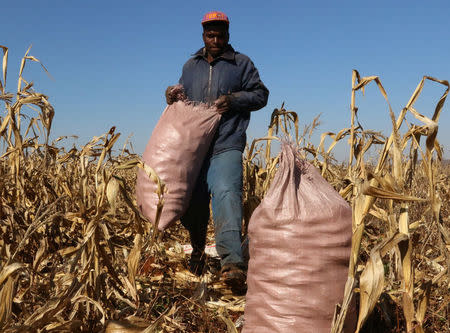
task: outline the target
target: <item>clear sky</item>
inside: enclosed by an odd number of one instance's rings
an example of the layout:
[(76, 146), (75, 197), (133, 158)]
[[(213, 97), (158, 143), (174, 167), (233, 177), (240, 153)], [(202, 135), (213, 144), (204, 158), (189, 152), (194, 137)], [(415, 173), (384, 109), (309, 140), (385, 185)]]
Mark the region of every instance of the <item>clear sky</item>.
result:
[[(416, 1), (223, 1), (86, 1), (53, 0), (29, 1), (1, 0), (0, 44), (9, 47), (8, 90), (14, 92), (20, 60), (29, 45), (33, 44), (30, 54), (41, 60), (55, 79), (49, 79), (37, 64), (32, 64), (25, 70), (25, 79), (34, 81), (37, 90), (50, 96), (56, 111), (52, 138), (63, 135), (78, 135), (77, 146), (81, 145), (115, 125), (122, 134), (122, 142), (130, 135), (136, 152), (141, 153), (165, 105), (164, 92), (166, 87), (178, 81), (182, 66), (192, 53), (202, 46), (200, 21), (204, 13), (211, 10), (223, 10), (230, 18), (230, 42), (236, 50), (246, 54), (253, 60), (270, 92), (268, 106), (253, 114), (248, 133), (249, 139), (265, 135), (272, 110), (284, 101), (286, 108), (298, 112), (302, 127), (321, 112), (322, 124), (317, 134), (327, 131), (335, 132), (350, 125), (351, 71), (356, 68), (362, 76), (379, 75), (396, 114), (401, 110), (424, 75), (450, 80), (450, 0)], [(374, 84), (357, 97), (360, 123), (366, 128), (389, 134), (391, 126), (386, 105)], [(434, 108), (445, 87), (427, 81), (422, 99), (416, 105), (418, 111), (431, 117)], [(450, 159), (450, 108), (448, 99), (441, 116), (438, 138), (447, 148), (446, 157)], [(347, 155), (339, 146), (335, 153), (341, 158)]]

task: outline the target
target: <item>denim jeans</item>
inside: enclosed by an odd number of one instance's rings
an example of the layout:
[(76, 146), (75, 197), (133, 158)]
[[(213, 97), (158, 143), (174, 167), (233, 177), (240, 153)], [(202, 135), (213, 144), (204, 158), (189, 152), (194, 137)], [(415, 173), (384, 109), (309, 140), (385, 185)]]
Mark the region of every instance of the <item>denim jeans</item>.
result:
[(216, 249), (221, 259), (221, 265), (230, 264), (244, 265), (241, 248), (242, 201), (242, 178), (243, 173), (242, 164), (242, 152), (238, 150), (229, 150), (206, 159), (203, 165), (187, 211), (181, 219), (181, 223), (189, 231), (194, 255), (201, 255), (205, 249), (207, 227), (210, 215), (209, 203), (211, 197), (211, 202), (215, 231)]

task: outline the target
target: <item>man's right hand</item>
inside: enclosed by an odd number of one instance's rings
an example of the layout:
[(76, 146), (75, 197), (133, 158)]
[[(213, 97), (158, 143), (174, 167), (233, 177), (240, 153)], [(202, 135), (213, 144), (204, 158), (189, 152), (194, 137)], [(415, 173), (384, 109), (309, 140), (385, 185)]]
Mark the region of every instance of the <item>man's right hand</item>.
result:
[(176, 102), (177, 100), (176, 96), (173, 92), (173, 90), (174, 86), (170, 86), (166, 89), (165, 93), (166, 101), (168, 105), (170, 105)]

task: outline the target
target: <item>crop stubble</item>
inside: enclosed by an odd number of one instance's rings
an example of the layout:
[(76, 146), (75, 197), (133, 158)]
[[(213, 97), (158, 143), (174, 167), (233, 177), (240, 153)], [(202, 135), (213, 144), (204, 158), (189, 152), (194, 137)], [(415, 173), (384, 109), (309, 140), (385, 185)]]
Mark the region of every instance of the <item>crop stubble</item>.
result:
[[(233, 296), (211, 272), (198, 280), (184, 269), (186, 258), (180, 244), (188, 242), (186, 233), (179, 225), (161, 235), (136, 209), (133, 193), (136, 169), (141, 166), (158, 186), (159, 202), (156, 221), (163, 210), (165, 192), (169, 190), (152, 168), (144, 163), (125, 146), (118, 152), (113, 148), (120, 134), (113, 128), (79, 148), (66, 149), (57, 145), (64, 137), (49, 142), (54, 110), (47, 96), (34, 91), (32, 82), (26, 81), (22, 74), (28, 62), (39, 62), (28, 50), (21, 62), (16, 94), (6, 92), (8, 49), (0, 45), (3, 51), (0, 95), (5, 110), (0, 116), (0, 284), (0, 330), (7, 332), (54, 332), (99, 331), (118, 332), (238, 332), (245, 301), (244, 296)], [(437, 139), (439, 117), (449, 90), (449, 82), (425, 76), (419, 83), (406, 105), (396, 117), (380, 80), (377, 76), (361, 77), (357, 71), (352, 71), (350, 127), (335, 133), (323, 133), (318, 146), (312, 143), (312, 134), (320, 124), (318, 117), (300, 132), (298, 114), (281, 108), (272, 112), (267, 137), (254, 140), (244, 154), (244, 232), (251, 215), (265, 193), (276, 170), (278, 158), (273, 152), (272, 141), (281, 137), (296, 142), (302, 155), (320, 169), (322, 174), (353, 207), (353, 236), (348, 278), (342, 304), (337, 306), (332, 332), (340, 332), (349, 304), (355, 299), (359, 305), (358, 329), (362, 332), (390, 331), (395, 332), (448, 332), (450, 311), (450, 254), (449, 185), (450, 165), (442, 160), (442, 148)], [(392, 121), (392, 133), (387, 137), (376, 131), (363, 129), (358, 120), (357, 93), (374, 83), (386, 101), (387, 116)], [(418, 112), (414, 106), (428, 80), (442, 85), (444, 89), (431, 118)], [(350, 144), (348, 163), (336, 163), (331, 152), (340, 141)], [(367, 155), (371, 149), (379, 149), (379, 159), (374, 163)], [(409, 113), (418, 124), (405, 121)]]

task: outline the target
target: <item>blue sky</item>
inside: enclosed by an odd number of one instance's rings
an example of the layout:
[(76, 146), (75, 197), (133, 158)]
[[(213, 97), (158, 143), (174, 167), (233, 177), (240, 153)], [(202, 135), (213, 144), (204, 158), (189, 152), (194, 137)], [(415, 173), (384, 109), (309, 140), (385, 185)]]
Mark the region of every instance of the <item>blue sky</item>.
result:
[[(262, 79), (271, 92), (267, 107), (254, 113), (248, 132), (249, 139), (265, 135), (271, 112), (285, 101), (285, 106), (299, 114), (301, 126), (311, 122), (320, 112), (322, 123), (314, 139), (317, 145), (320, 132), (336, 132), (350, 124), (351, 71), (356, 68), (362, 76), (379, 75), (396, 115), (407, 102), (423, 75), (450, 80), (450, 1), (442, 1), (242, 1), (238, 2), (198, 1), (30, 1), (3, 0), (0, 44), (9, 47), (8, 91), (14, 91), (21, 58), (29, 45), (34, 44), (30, 54), (41, 60), (55, 79), (48, 78), (35, 63), (25, 69), (24, 78), (35, 82), (36, 90), (48, 94), (56, 110), (52, 138), (63, 135), (79, 135), (76, 145), (81, 145), (115, 125), (122, 134), (122, 142), (130, 135), (136, 152), (142, 152), (154, 126), (165, 106), (164, 89), (178, 81), (182, 66), (192, 53), (202, 46), (200, 21), (204, 13), (211, 10), (221, 10), (228, 14), (230, 21), (230, 42), (237, 50), (250, 56), (259, 70)], [(370, 86), (364, 96), (358, 94), (359, 118), (363, 127), (389, 134), (391, 126), (385, 102), (375, 86)], [(416, 105), (418, 111), (431, 117), (436, 103), (446, 88), (427, 81), (423, 95)], [(446, 157), (450, 159), (450, 108), (448, 100), (441, 115), (438, 138), (447, 148)], [(338, 158), (346, 157), (344, 143), (335, 150)]]

